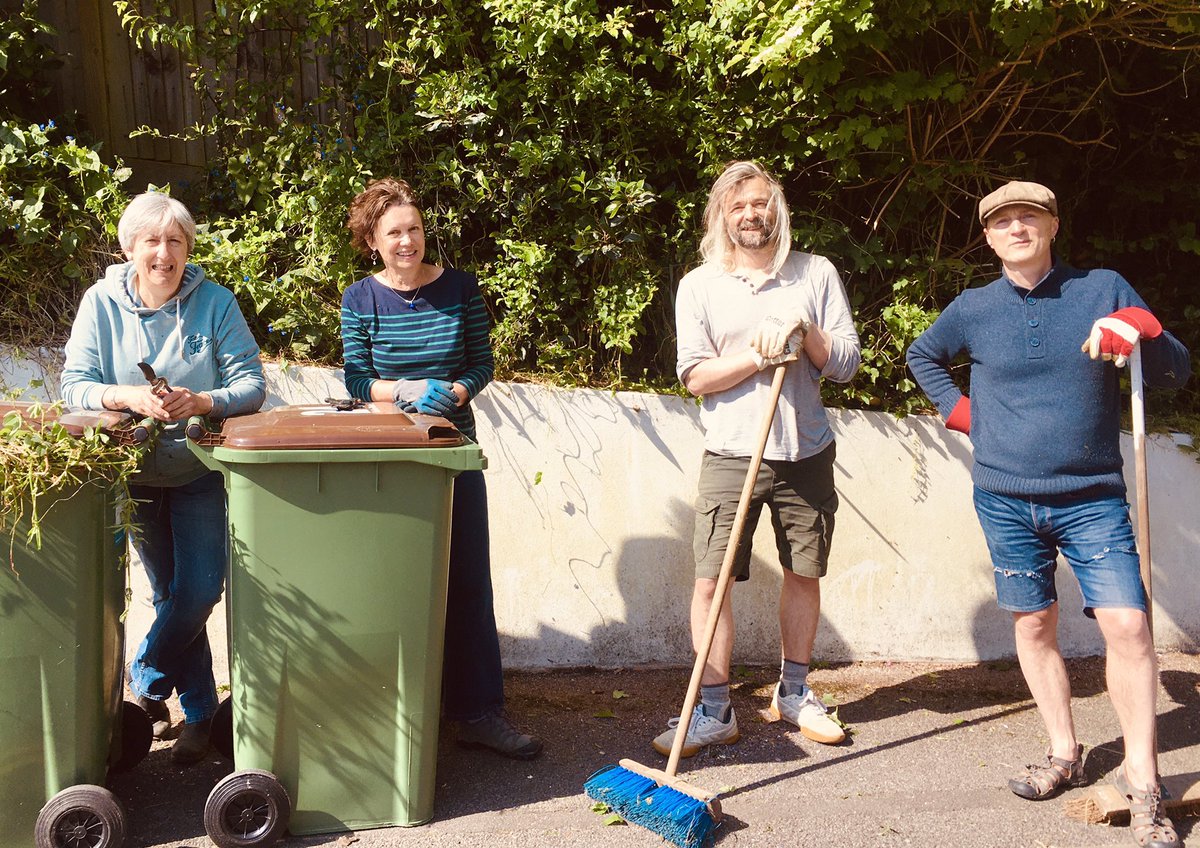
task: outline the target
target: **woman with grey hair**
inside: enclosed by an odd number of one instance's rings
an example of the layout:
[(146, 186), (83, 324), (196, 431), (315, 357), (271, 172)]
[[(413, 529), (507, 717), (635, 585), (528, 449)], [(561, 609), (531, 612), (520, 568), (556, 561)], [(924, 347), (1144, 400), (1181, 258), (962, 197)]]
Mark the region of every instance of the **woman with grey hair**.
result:
[[(187, 448), (184, 431), (188, 417), (201, 414), (217, 418), (257, 411), (265, 399), (265, 384), (259, 350), (231, 292), (208, 279), (200, 267), (186, 261), (195, 243), (196, 225), (181, 202), (151, 191), (133, 198), (120, 219), (117, 236), (128, 261), (109, 266), (104, 276), (84, 294), (67, 346), (61, 385), (64, 401), (73, 408), (123, 410), (160, 422), (160, 435), (130, 485), (135, 532), (131, 541), (149, 576), (156, 616), (130, 667), (130, 689), (152, 719), (159, 739), (170, 729), (170, 714), (164, 701), (176, 691), (186, 722), (172, 750), (172, 758), (181, 765), (199, 761), (208, 750), (211, 719), (218, 701), (205, 625), (223, 590), (227, 565), (226, 508), (222, 475), (207, 470)], [(144, 365), (159, 379), (152, 382)]]

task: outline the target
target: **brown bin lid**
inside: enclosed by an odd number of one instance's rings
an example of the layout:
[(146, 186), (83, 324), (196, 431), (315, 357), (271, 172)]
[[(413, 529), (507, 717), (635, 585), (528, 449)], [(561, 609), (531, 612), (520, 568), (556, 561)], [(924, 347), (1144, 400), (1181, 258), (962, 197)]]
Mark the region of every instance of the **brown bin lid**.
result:
[[(0, 422), (11, 412), (19, 414), (26, 423), (47, 426), (56, 422), (61, 424), (71, 435), (82, 436), (87, 427), (99, 427), (109, 432), (121, 429), (131, 423), (133, 417), (125, 413), (110, 411), (65, 412), (51, 403), (36, 404), (32, 402), (0, 402)], [(33, 407), (41, 405), (40, 414), (36, 416), (32, 414)]]
[(285, 406), (250, 415), (229, 418), (222, 425), (219, 442), (223, 447), (248, 450), (283, 449), (390, 448), (458, 446), (466, 441), (450, 421), (440, 417), (405, 413), (392, 403), (372, 402), (349, 409), (339, 409), (327, 404)]

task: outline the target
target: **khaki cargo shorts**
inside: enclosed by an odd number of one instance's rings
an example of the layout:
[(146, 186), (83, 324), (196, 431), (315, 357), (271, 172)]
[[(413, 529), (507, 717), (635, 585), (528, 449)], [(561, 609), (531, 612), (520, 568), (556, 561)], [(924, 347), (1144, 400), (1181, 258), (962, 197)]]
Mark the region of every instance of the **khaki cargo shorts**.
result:
[[(832, 479), (836, 444), (832, 443), (818, 454), (798, 461), (763, 460), (756, 478), (745, 529), (736, 556), (733, 571), (736, 581), (748, 580), (752, 537), (764, 504), (769, 506), (781, 567), (801, 576), (822, 577), (826, 573), (838, 499)], [(695, 505), (694, 552), (697, 578), (717, 578), (730, 538), (739, 499), (750, 461), (749, 457), (728, 457), (706, 452), (702, 459)]]

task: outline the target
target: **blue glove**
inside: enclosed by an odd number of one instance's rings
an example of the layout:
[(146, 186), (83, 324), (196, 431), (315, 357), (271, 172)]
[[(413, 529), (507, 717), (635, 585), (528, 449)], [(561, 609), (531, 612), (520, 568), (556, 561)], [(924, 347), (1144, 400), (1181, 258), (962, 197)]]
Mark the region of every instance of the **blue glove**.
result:
[(457, 408), (458, 397), (453, 390), (452, 383), (447, 381), (430, 379), (420, 380), (397, 380), (392, 393), (393, 401), (405, 411), (409, 411), (407, 407), (411, 405), (420, 413), (447, 416)]

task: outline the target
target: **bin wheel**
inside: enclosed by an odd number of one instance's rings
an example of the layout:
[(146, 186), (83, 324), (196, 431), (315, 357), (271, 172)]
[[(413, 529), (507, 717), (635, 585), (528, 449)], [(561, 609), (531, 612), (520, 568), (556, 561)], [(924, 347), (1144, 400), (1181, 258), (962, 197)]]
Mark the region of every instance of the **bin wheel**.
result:
[(35, 843), (38, 848), (120, 848), (125, 838), (126, 814), (117, 797), (106, 788), (94, 785), (76, 785), (60, 791), (47, 802), (38, 815), (35, 826)]
[(110, 769), (114, 772), (126, 771), (138, 765), (150, 750), (153, 743), (153, 723), (148, 714), (138, 705), (129, 701), (122, 701), (120, 719), (119, 750), (110, 752)]
[(233, 707), (231, 698), (227, 698), (219, 703), (213, 716), (210, 733), (210, 740), (213, 747), (219, 754), (227, 759), (233, 760)]
[(290, 816), (291, 806), (287, 792), (275, 776), (269, 772), (261, 770), (242, 770), (229, 775), (216, 784), (206, 802), (204, 813), (204, 826), (209, 837), (218, 848), (248, 848), (252, 846), (271, 846), (285, 833)]

